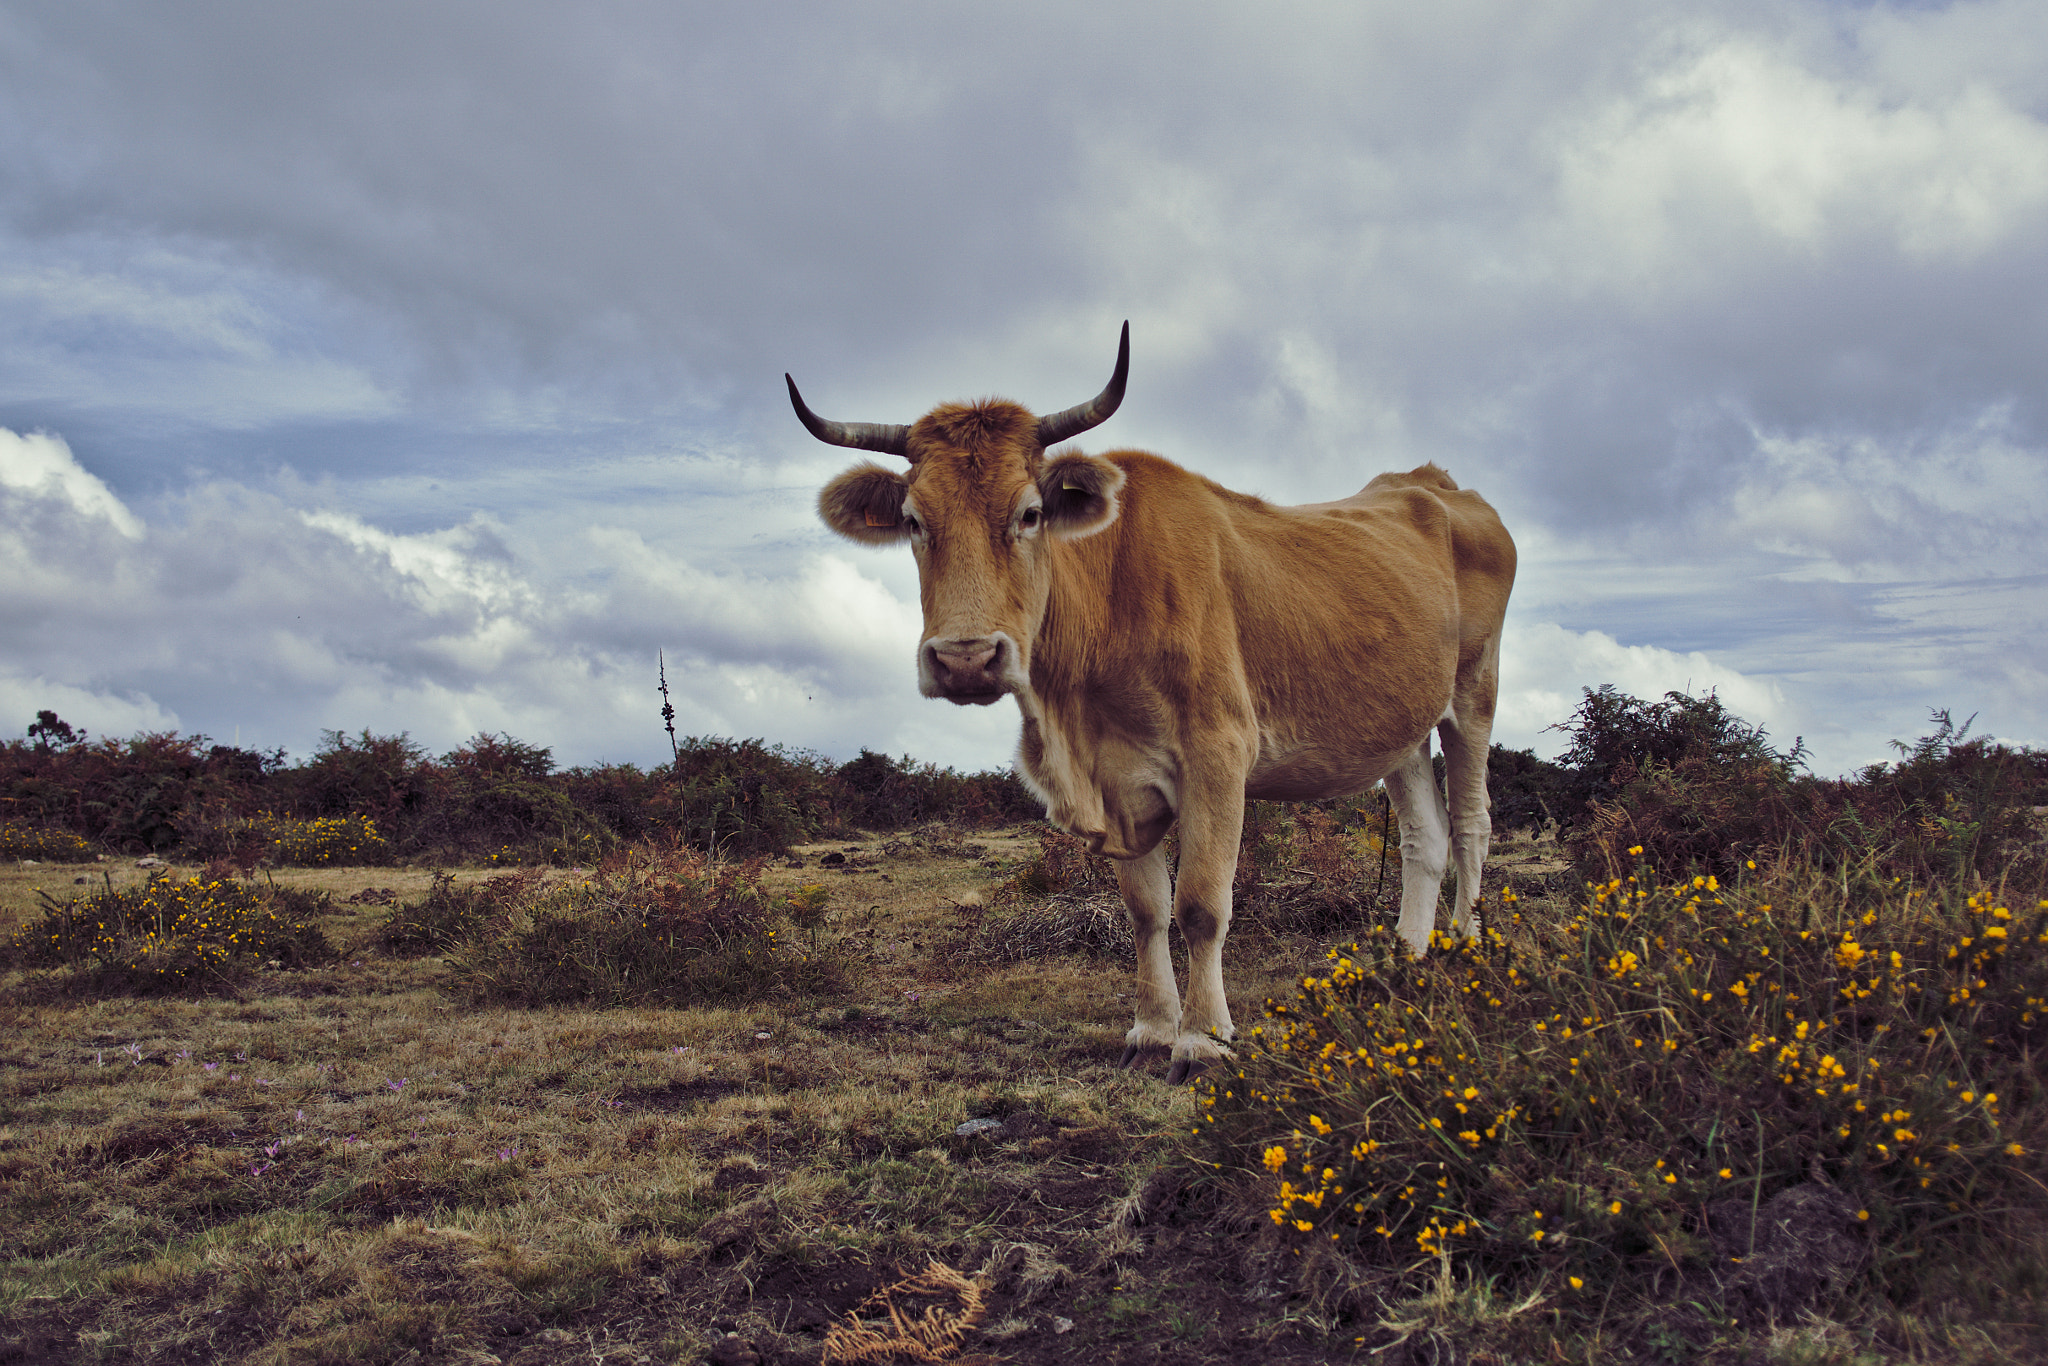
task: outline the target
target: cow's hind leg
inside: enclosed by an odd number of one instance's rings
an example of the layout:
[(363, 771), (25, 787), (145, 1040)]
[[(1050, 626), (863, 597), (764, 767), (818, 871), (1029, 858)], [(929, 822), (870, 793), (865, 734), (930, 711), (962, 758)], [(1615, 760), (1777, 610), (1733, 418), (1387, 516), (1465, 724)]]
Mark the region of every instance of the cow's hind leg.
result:
[(1453, 931), (1472, 939), (1480, 932), (1474, 912), (1481, 896), (1481, 878), (1485, 859), (1491, 845), (1490, 799), (1487, 770), (1497, 684), (1498, 650), (1497, 639), (1459, 676), (1451, 714), (1438, 727), (1445, 754), (1451, 836), (1451, 858), (1456, 871), (1456, 900), (1452, 924)]
[(1134, 1024), (1126, 1035), (1126, 1048), (1120, 1065), (1128, 1067), (1150, 1049), (1171, 1050), (1179, 1037), (1182, 1010), (1169, 951), (1168, 923), (1172, 902), (1172, 886), (1164, 843), (1141, 857), (1116, 862), (1117, 880), (1131, 920), (1137, 960), (1137, 1001)]
[(1422, 740), (1383, 780), (1400, 824), (1402, 882), (1400, 914), (1396, 930), (1417, 958), (1426, 954), (1435, 925), (1438, 900), (1447, 864), (1449, 844), (1449, 819), (1442, 792), (1435, 783), (1427, 733)]

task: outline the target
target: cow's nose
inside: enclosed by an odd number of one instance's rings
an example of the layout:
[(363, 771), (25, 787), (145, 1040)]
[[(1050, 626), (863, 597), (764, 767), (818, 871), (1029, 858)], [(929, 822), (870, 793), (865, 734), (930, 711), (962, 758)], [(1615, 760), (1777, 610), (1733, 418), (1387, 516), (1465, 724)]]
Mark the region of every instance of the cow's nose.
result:
[(946, 671), (970, 677), (984, 673), (998, 652), (998, 644), (990, 640), (960, 640), (935, 644), (933, 653)]

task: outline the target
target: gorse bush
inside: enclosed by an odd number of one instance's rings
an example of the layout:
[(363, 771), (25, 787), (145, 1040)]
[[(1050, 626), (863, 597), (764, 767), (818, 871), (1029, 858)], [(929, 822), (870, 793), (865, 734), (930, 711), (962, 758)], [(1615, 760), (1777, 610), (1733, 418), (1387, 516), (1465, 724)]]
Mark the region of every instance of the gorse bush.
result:
[(377, 864), (388, 861), (389, 846), (369, 816), (353, 815), (300, 820), (267, 816), (259, 818), (259, 826), (268, 836), (275, 861), (281, 865), (311, 866)]
[(131, 889), (113, 889), (60, 902), (43, 893), (44, 913), (12, 935), (8, 957), (20, 966), (72, 968), (86, 974), (96, 987), (140, 991), (163, 990), (234, 980), (240, 970), (264, 962), (298, 967), (332, 958), (332, 948), (308, 916), (309, 906), (302, 900), (281, 902), (266, 889), (235, 879), (173, 879), (164, 875)]
[(1879, 1284), (2021, 1244), (2048, 1214), (2048, 1193), (2035, 1178), (2048, 1137), (2048, 1101), (2035, 1058), (2048, 1039), (2048, 904), (1885, 883), (1851, 889), (1810, 869), (1726, 884), (1707, 874), (1659, 885), (1646, 867), (1593, 887), (1576, 913), (1551, 921), (1509, 915), (1477, 944), (1441, 940), (1438, 953), (1418, 963), (1383, 929), (1330, 955), (1330, 967), (1239, 1039), (1237, 1063), (1204, 1083), (1197, 1143), (1205, 1161), (1250, 1175), (1282, 1235), (1350, 1262), (1400, 1272), (1448, 1255), (1486, 1275), (1574, 1290), (1677, 1270), (1706, 1288), (1739, 1286), (1758, 1241), (1758, 1210), (1788, 1197), (1834, 1213), (1844, 1245), (1872, 1263)]
[(584, 881), (546, 888), (480, 919), (450, 951), (457, 986), (478, 1000), (517, 1005), (569, 1003), (682, 1005), (834, 990), (841, 979), (836, 955), (816, 948), (816, 937), (791, 934), (792, 921), (814, 932), (825, 913), (820, 889), (804, 889), (780, 903), (759, 889), (757, 864), (730, 863), (694, 850), (659, 852), (642, 849), (617, 854)]
[(183, 850), (196, 858), (217, 859), (250, 867), (260, 864), (308, 867), (379, 865), (390, 862), (392, 849), (372, 818), (360, 815), (329, 816), (304, 819), (263, 811), (247, 817), (229, 815), (183, 823)]
[(90, 843), (68, 830), (35, 828), (11, 823), (0, 823), (0, 858), (25, 859), (56, 862), (90, 861), (97, 856)]

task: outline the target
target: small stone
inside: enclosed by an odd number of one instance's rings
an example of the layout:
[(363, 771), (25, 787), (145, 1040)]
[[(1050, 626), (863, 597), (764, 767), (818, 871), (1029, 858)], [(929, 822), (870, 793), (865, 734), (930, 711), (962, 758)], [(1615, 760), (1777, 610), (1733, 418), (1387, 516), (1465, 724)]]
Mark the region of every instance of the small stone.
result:
[(990, 1118), (977, 1118), (966, 1121), (955, 1128), (956, 1136), (966, 1138), (992, 1133), (1003, 1128), (1003, 1120)]
[(1071, 1332), (1075, 1326), (1074, 1321), (1065, 1317), (1055, 1316), (1051, 1319), (1053, 1330), (1056, 1335)]
[(752, 1343), (739, 1337), (736, 1333), (729, 1333), (712, 1345), (704, 1358), (712, 1366), (758, 1366), (762, 1358)]

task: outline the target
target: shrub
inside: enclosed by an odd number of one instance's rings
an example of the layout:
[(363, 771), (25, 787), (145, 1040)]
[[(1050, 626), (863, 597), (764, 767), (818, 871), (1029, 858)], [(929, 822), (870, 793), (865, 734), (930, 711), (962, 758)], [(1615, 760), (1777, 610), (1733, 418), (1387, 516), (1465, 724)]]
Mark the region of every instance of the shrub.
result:
[[(1532, 750), (1511, 750), (1494, 743), (1488, 754), (1488, 777), (1492, 827), (1502, 833), (1518, 829), (1536, 830), (1552, 823), (1563, 823), (1573, 812), (1575, 799), (1570, 790), (1574, 776), (1560, 765), (1537, 757)], [(1577, 797), (1577, 805), (1583, 806), (1583, 797)]]
[(2048, 1100), (2032, 1060), (2048, 1040), (2048, 904), (1893, 884), (1863, 896), (1810, 869), (1728, 886), (1707, 875), (1656, 886), (1647, 866), (1597, 885), (1569, 919), (1507, 923), (1418, 963), (1383, 929), (1330, 955), (1328, 976), (1309, 977), (1240, 1041), (1237, 1065), (1204, 1084), (1198, 1147), (1209, 1164), (1247, 1174), (1280, 1234), (1348, 1262), (1398, 1275), (1421, 1259), (1455, 1255), (1483, 1275), (1577, 1287), (1639, 1273), (1648, 1296), (1659, 1268), (1739, 1287), (1760, 1209), (1778, 1199), (1841, 1210), (1856, 1260), (1873, 1257), (1878, 1280), (1979, 1257), (2027, 1236), (2048, 1209), (2048, 1194), (2032, 1177), (2048, 1134)]
[(281, 785), (288, 809), (301, 818), (358, 815), (374, 820), (398, 846), (408, 846), (414, 822), (433, 797), (433, 771), (423, 748), (407, 735), (375, 736), (366, 729), (353, 739), (340, 730), (322, 731), (322, 744), (309, 760), (290, 771)]
[(1895, 742), (1905, 759), (1894, 765), (1873, 765), (1853, 780), (1823, 780), (1791, 774), (1786, 756), (1685, 754), (1671, 762), (1617, 763), (1611, 796), (1594, 800), (1567, 840), (1567, 848), (1585, 877), (1599, 881), (1629, 867), (1636, 846), (1655, 867), (1727, 874), (1749, 858), (1768, 862), (1787, 856), (1842, 871), (1926, 881), (1989, 877), (1995, 868), (2028, 882), (2048, 871), (2048, 856), (2030, 822), (2032, 808), (2048, 790), (2048, 756), (1967, 737), (1939, 710), (1935, 732), (1909, 745)]
[(798, 906), (778, 905), (758, 887), (759, 864), (734, 864), (684, 848), (670, 853), (630, 851), (612, 858), (586, 881), (547, 888), (506, 911), (489, 916), (453, 950), (457, 984), (478, 1000), (518, 1005), (570, 1003), (683, 1005), (836, 989), (841, 979), (835, 955), (796, 943), (786, 932), (786, 912), (822, 917), (823, 902), (800, 895)]
[(438, 952), (451, 947), (478, 932), (491, 916), (506, 914), (540, 884), (540, 874), (527, 872), (458, 884), (452, 872), (435, 871), (427, 896), (419, 903), (394, 907), (377, 935), (379, 944), (390, 952)]
[(632, 842), (655, 835), (664, 809), (662, 780), (629, 764), (572, 768), (554, 776), (552, 780), (578, 809), (610, 831), (619, 841)]
[(823, 756), (791, 751), (756, 740), (732, 741), (691, 737), (682, 742), (670, 774), (663, 825), (685, 842), (704, 850), (744, 855), (778, 852), (817, 835), (834, 823), (834, 795)]
[(1111, 859), (1090, 852), (1085, 842), (1073, 835), (1049, 827), (1038, 831), (1039, 851), (1011, 880), (1012, 887), (1027, 895), (1043, 895), (1055, 892), (1109, 888), (1116, 885), (1115, 865)]
[(332, 950), (321, 931), (304, 917), (310, 908), (303, 903), (280, 906), (270, 891), (240, 880), (190, 878), (181, 883), (163, 875), (132, 889), (112, 888), (61, 903), (43, 893), (43, 915), (13, 935), (9, 958), (25, 966), (60, 966), (80, 970), (96, 988), (147, 991), (232, 980), (243, 967), (268, 960), (295, 967), (332, 958)]
[(904, 756), (900, 761), (864, 748), (857, 758), (840, 766), (832, 776), (847, 795), (842, 815), (850, 823), (872, 829), (893, 829), (938, 819), (973, 825), (1039, 817), (1044, 805), (1032, 796), (1013, 770), (995, 771), (966, 775)]
[(1733, 764), (1770, 771), (1785, 780), (1803, 763), (1803, 742), (1796, 740), (1791, 750), (1781, 753), (1769, 744), (1765, 730), (1731, 713), (1711, 690), (1701, 698), (1669, 691), (1662, 700), (1651, 704), (1604, 684), (1596, 690), (1587, 689), (1573, 717), (1557, 726), (1571, 737), (1559, 761), (1566, 773), (1561, 785), (1558, 818), (1565, 825), (1576, 824), (1593, 802), (1611, 800), (1636, 775), (1651, 768), (1669, 768), (1690, 757), (1711, 765)]
[(52, 862), (75, 862), (92, 860), (97, 856), (90, 843), (67, 830), (34, 828), (9, 822), (0, 825), (0, 858), (27, 859)]

